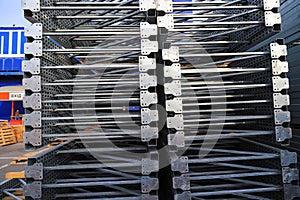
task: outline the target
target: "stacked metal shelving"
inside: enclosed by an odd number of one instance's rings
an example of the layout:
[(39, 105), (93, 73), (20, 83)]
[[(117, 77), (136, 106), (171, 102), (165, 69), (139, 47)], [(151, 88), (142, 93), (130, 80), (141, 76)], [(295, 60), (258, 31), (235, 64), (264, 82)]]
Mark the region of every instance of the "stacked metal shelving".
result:
[(174, 199), (178, 200), (199, 199), (290, 199), (300, 197), (299, 176), (297, 168), (297, 155), (289, 146), (292, 140), (291, 119), (289, 109), (290, 104), (287, 53), (287, 47), (282, 39), (278, 39), (282, 24), (279, 1), (241, 0), (201, 1), (143, 0), (109, 1), (73, 0), (23, 0), (24, 16), (33, 24), (24, 30), (28, 41), (25, 46), (26, 59), (23, 63), (26, 113), (25, 118), (25, 145), (28, 150), (34, 150), (58, 140), (65, 141), (59, 145), (30, 158), (25, 172), (26, 178), (24, 193), (27, 199), (103, 199), (108, 200), (131, 199)]

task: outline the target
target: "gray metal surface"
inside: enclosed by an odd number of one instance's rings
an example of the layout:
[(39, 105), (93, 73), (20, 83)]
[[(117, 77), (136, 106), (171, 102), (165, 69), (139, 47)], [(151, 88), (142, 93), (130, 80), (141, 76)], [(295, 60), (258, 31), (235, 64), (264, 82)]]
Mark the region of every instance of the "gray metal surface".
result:
[(286, 77), (291, 68), (286, 58), (291, 40), (284, 41), (280, 31), (285, 25), (287, 12), (285, 6), (289, 7), (292, 2), (271, 0), (174, 2), (170, 0), (132, 1), (83, 1), (22, 0), (25, 17), (33, 24), (26, 31), (26, 60), (24, 64), (24, 83), (26, 94), (24, 105), (26, 109), (25, 122), (26, 128), (25, 139), (26, 149), (36, 149), (58, 139), (68, 141), (55, 148), (29, 159), (26, 184), (24, 188), (26, 198), (41, 199), (190, 199), (289, 199), (299, 196), (299, 182), (293, 150), (285, 151), (293, 141), (293, 132), (290, 127), (291, 118), (289, 106), (293, 103), (293, 96), (289, 94), (290, 80)]

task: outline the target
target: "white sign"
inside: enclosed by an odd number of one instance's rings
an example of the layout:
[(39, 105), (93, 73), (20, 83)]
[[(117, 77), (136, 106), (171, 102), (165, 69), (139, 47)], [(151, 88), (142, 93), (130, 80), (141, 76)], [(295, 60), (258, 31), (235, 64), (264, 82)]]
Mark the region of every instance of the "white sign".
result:
[(25, 96), (25, 94), (21, 92), (10, 92), (10, 95), (9, 100), (16, 101), (22, 101), (24, 96)]

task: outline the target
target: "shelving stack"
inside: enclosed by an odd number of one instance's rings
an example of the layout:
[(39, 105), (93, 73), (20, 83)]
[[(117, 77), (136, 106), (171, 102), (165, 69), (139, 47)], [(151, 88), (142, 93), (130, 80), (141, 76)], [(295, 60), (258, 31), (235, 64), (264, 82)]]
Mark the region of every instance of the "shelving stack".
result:
[(56, 141), (63, 141), (61, 144), (30, 158), (25, 170), (26, 182), (23, 193), (26, 199), (73, 199), (138, 200), (241, 199), (278, 199), (291, 200), (300, 196), (299, 177), (297, 166), (297, 155), (290, 146), (293, 140), (290, 111), (289, 80), (287, 76), (289, 65), (286, 58), (288, 51), (284, 40), (279, 37), (282, 26), (280, 2), (276, 0), (218, 1), (127, 0), (121, 1), (23, 0), (24, 16), (33, 24), (25, 29), (27, 40), (25, 47), (26, 59), (23, 64), (24, 78), (23, 82), (26, 92), (24, 103), (26, 110), (25, 121), (26, 131), (24, 139), (27, 150), (34, 150)]

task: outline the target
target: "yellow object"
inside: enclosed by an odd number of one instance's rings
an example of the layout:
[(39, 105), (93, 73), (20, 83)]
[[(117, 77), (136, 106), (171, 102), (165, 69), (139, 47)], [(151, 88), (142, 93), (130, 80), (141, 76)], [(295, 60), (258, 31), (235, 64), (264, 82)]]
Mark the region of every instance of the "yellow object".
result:
[(5, 178), (8, 179), (22, 179), (27, 178), (25, 176), (25, 172), (23, 171), (21, 172), (12, 172), (6, 173), (6, 174)]

